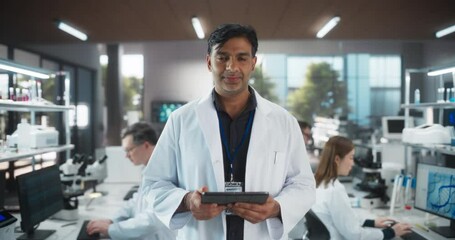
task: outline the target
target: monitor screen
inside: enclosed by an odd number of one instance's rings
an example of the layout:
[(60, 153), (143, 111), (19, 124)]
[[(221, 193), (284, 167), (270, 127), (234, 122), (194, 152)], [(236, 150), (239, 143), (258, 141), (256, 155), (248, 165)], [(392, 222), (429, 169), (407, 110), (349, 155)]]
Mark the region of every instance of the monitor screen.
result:
[(185, 102), (171, 101), (156, 101), (152, 102), (152, 112), (151, 110), (152, 116), (152, 122), (162, 123), (166, 123), (167, 120), (172, 112), (174, 111), (185, 104)]
[(374, 158), (373, 157), (373, 150), (371, 147), (359, 145), (355, 145), (354, 158), (355, 161), (358, 162), (373, 162)]
[(455, 193), (454, 189), (455, 181), (455, 169), (453, 168), (444, 167), (419, 163), (417, 167), (415, 201), (415, 208), (452, 220), (450, 227), (433, 227), (432, 230), (439, 233), (444, 236), (449, 237), (455, 236), (455, 211)]
[(61, 210), (64, 206), (63, 199), (63, 195), (59, 169), (57, 165), (55, 165), (44, 168), (20, 175), (16, 177), (20, 209), (21, 219), (21, 229), (25, 234), (23, 235), (33, 236), (33, 239), (38, 238), (42, 235), (48, 235), (52, 234), (53, 230), (34, 230), (35, 226)]
[[(382, 117), (382, 121), (383, 137), (389, 139), (401, 139), (403, 130), (405, 128), (406, 118), (403, 116), (389, 116), (385, 117)], [(414, 126), (412, 117), (409, 117), (408, 121), (409, 125), (409, 127), (413, 127)]]

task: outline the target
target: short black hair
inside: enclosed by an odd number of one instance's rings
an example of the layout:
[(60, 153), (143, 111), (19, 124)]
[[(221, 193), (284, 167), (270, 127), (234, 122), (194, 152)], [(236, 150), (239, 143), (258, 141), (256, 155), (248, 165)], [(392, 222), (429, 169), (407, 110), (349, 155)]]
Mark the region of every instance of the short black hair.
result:
[(122, 135), (122, 139), (123, 139), (129, 135), (132, 135), (133, 139), (133, 144), (138, 145), (139, 145), (145, 142), (148, 142), (153, 145), (156, 145), (157, 141), (157, 136), (155, 132), (149, 123), (143, 122), (137, 122), (123, 130)]
[(301, 129), (310, 128), (311, 128), (311, 126), (308, 122), (304, 121), (298, 121), (298, 123)]
[(258, 49), (258, 43), (256, 31), (253, 27), (247, 25), (233, 24), (222, 24), (217, 27), (210, 35), (208, 39), (208, 49), (207, 53), (210, 55), (212, 51), (213, 46), (219, 45), (215, 48), (217, 49), (221, 48), (229, 39), (237, 37), (245, 37), (249, 41), (252, 46), (252, 54), (254, 58)]

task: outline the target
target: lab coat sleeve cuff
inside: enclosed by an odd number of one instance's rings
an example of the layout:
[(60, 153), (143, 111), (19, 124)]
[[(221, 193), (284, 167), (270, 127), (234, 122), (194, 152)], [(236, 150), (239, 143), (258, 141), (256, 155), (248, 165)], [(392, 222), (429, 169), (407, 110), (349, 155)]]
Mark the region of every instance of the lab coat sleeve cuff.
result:
[(182, 228), (183, 227), (191, 220), (192, 216), (191, 212), (184, 212), (180, 213), (177, 213), (172, 217), (170, 222), (169, 227), (172, 230), (177, 230)]
[(121, 230), (120, 232), (119, 224), (117, 223), (112, 223), (114, 224), (110, 224), (109, 228), (108, 226), (108, 230), (109, 238), (112, 239), (120, 239), (121, 237)]
[(271, 218), (266, 220), (269, 233), (271, 239), (281, 239), (283, 235), (284, 231), (283, 225), (282, 221), (278, 218)]
[(395, 232), (392, 228), (388, 227), (390, 228), (386, 228), (382, 230), (382, 231), (384, 235), (384, 239), (391, 239), (395, 237)]
[(366, 219), (363, 224), (362, 226), (365, 227), (375, 227), (375, 220), (370, 219)]

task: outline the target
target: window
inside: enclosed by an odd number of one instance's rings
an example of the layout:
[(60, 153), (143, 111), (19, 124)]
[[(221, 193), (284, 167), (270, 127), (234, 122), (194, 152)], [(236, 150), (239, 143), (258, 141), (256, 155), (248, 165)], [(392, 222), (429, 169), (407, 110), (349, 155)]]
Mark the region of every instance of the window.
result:
[[(125, 116), (132, 116), (139, 115), (139, 118), (142, 118), (143, 100), (142, 98), (143, 94), (143, 87), (144, 65), (144, 59), (143, 55), (139, 54), (129, 54), (127, 55), (123, 55), (121, 59), (121, 66), (123, 89), (123, 107)], [(103, 81), (106, 82), (106, 72), (108, 61), (109, 61), (108, 56), (104, 55), (100, 55), (100, 63), (103, 69)], [(140, 114), (128, 114), (128, 112), (137, 112)]]
[[(319, 99), (320, 103), (329, 105), (343, 98), (347, 100), (346, 107), (346, 112), (348, 112), (348, 120), (360, 126), (374, 127), (379, 125), (381, 116), (398, 115), (401, 93), (401, 57), (396, 55), (349, 54), (342, 56), (290, 56), (283, 54), (263, 54), (261, 57), (261, 65), (264, 75), (270, 76), (272, 82), (274, 82), (280, 99), (279, 104), (287, 108), (293, 113), (293, 108), (300, 108), (293, 105), (288, 99), (297, 91), (301, 91), (301, 95), (294, 97), (299, 101), (310, 93), (301, 90), (307, 80), (308, 67), (312, 64), (320, 64), (324, 63), (337, 74), (337, 81), (324, 83), (325, 93), (330, 94), (325, 99), (325, 103)], [(335, 92), (334, 84), (344, 85), (346, 93)], [(331, 113), (346, 115), (343, 109), (339, 108), (340, 109)], [(301, 106), (308, 105), (306, 101), (300, 101)], [(313, 115), (319, 115), (324, 113), (318, 110)], [(302, 118), (297, 114), (296, 118)], [(331, 83), (333, 86), (326, 86)]]

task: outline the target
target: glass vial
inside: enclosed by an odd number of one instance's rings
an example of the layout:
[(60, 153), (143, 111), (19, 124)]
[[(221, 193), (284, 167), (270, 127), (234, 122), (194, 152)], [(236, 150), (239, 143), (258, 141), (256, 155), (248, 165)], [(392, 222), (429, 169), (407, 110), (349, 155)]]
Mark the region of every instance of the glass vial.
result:
[(414, 96), (414, 102), (415, 104), (419, 104), (420, 102), (420, 91), (419, 89), (415, 89)]
[(437, 101), (438, 103), (445, 102), (444, 99), (444, 88), (438, 88), (437, 90), (438, 92), (437, 97)]

